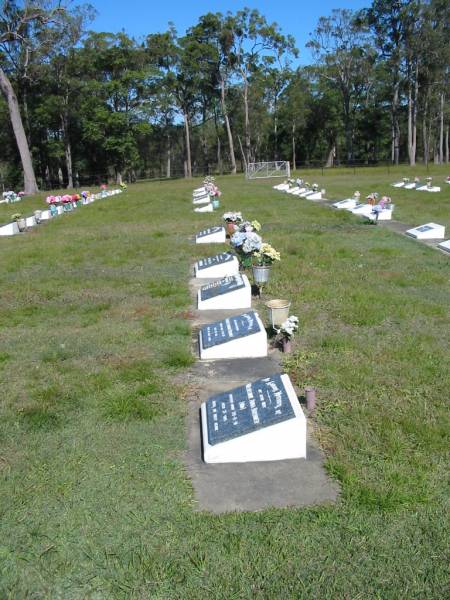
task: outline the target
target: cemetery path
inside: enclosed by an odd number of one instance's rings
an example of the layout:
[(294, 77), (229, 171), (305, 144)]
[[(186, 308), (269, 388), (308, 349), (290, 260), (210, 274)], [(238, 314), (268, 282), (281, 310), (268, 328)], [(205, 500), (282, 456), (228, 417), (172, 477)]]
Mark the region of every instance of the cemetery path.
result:
[[(340, 487), (327, 476), (323, 465), (324, 457), (317, 443), (311, 434), (312, 422), (308, 419), (307, 460), (296, 459), (266, 462), (215, 464), (206, 464), (202, 459), (201, 427), (199, 411), (201, 404), (212, 395), (282, 371), (279, 350), (269, 349), (268, 357), (261, 358), (197, 361), (188, 374), (187, 450), (185, 457), (185, 464), (194, 487), (198, 510), (217, 514), (238, 511), (257, 511), (275, 507), (299, 507), (337, 501)], [(194, 309), (192, 313), (194, 330), (194, 348), (198, 357), (198, 328), (205, 324), (239, 314), (242, 310), (229, 310), (199, 311)], [(194, 304), (198, 288), (206, 282), (192, 278), (190, 285)]]

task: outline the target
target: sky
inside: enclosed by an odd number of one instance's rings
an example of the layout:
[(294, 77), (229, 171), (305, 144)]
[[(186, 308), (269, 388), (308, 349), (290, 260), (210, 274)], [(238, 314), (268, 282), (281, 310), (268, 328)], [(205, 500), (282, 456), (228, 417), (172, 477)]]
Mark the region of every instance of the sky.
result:
[(186, 0), (89, 0), (99, 14), (90, 27), (96, 31), (118, 32), (123, 29), (129, 35), (138, 39), (148, 34), (167, 30), (169, 21), (173, 22), (180, 35), (197, 22), (198, 17), (208, 12), (235, 12), (246, 6), (258, 9), (269, 22), (277, 22), (284, 34), (292, 34), (300, 51), (299, 64), (308, 64), (312, 62), (310, 51), (304, 47), (320, 16), (329, 16), (333, 8), (359, 9), (370, 5), (370, 0), (260, 0), (256, 2), (252, 0), (245, 1), (227, 0), (228, 1)]

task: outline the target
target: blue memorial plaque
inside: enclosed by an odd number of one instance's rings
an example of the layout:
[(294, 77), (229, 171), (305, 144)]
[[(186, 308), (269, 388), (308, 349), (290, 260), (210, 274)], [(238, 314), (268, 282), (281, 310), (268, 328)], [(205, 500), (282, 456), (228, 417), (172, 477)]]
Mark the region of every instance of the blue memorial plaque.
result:
[(434, 227), (428, 225), (424, 225), (417, 228), (416, 229), (417, 232), (421, 232), (422, 233), (434, 229)]
[(252, 311), (243, 314), (212, 323), (202, 328), (200, 333), (203, 347), (205, 349), (213, 347), (236, 339), (241, 338), (258, 333), (261, 329), (256, 317), (256, 313)]
[(226, 263), (232, 261), (234, 257), (233, 254), (227, 252), (225, 253), (221, 253), (211, 257), (204, 259), (200, 259), (197, 263), (197, 269), (200, 270)]
[(241, 275), (237, 275), (226, 277), (216, 282), (211, 283), (201, 287), (200, 294), (201, 302), (227, 293), (241, 289), (245, 287), (245, 283)]
[(213, 227), (205, 229), (199, 232), (196, 236), (198, 238), (205, 237), (212, 234), (219, 233), (222, 229), (222, 227), (218, 226), (214, 227)]
[(207, 400), (206, 406), (208, 441), (211, 446), (217, 444), (296, 417), (280, 374), (258, 380), (241, 387), (213, 396)]

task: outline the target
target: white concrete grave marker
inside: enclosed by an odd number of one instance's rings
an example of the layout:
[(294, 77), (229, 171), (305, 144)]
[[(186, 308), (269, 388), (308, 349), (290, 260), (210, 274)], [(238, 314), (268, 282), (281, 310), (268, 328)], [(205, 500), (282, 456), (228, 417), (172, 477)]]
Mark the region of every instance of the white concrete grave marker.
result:
[(432, 186), (428, 187), (427, 185), (422, 185), (424, 186), (417, 187), (416, 190), (419, 191), (423, 191), (427, 192), (436, 193), (441, 191), (441, 188), (437, 186)]
[(262, 322), (256, 312), (250, 311), (239, 315), (231, 317), (203, 326), (199, 332), (199, 340), (200, 356), (201, 360), (214, 359), (251, 358), (267, 356), (267, 334)]
[(306, 198), (309, 200), (321, 200), (322, 198), (322, 192), (318, 191), (313, 191), (312, 193), (308, 194), (307, 194)]
[(208, 195), (203, 195), (203, 196), (193, 199), (193, 203), (194, 205), (198, 205), (205, 204), (210, 202), (210, 196)]
[(416, 187), (416, 183), (414, 182), (410, 183), (408, 183), (404, 185), (404, 189), (415, 189)]
[(373, 205), (367, 204), (359, 204), (352, 209), (347, 209), (353, 214), (361, 216), (370, 217), (372, 214), (373, 209)]
[(283, 183), (273, 186), (273, 189), (275, 189), (279, 191), (287, 191), (285, 190), (289, 189), (289, 184), (285, 183)]
[(226, 235), (225, 228), (221, 226), (216, 226), (200, 231), (196, 236), (196, 243), (225, 243), (226, 239)]
[(202, 286), (198, 292), (198, 310), (204, 310), (233, 309), (246, 309), (251, 307), (251, 287), (246, 275), (238, 274), (237, 275), (226, 277), (215, 282)]
[(447, 240), (438, 244), (438, 247), (443, 250), (450, 253), (450, 240)]
[(0, 236), (6, 236), (15, 235), (20, 233), (18, 227), (17, 222), (14, 221), (6, 225), (0, 227)]
[(445, 235), (445, 227), (441, 225), (434, 223), (428, 223), (406, 231), (406, 234), (417, 239), (444, 239)]
[(225, 252), (203, 259), (201, 259), (195, 263), (194, 267), (195, 277), (198, 278), (222, 278), (228, 276), (239, 274), (239, 262), (236, 256), (229, 252)]
[(34, 215), (26, 218), (26, 226), (27, 228), (32, 227), (37, 225), (36, 219)]
[(405, 182), (401, 181), (403, 182), (398, 182), (391, 184), (393, 186), (391, 187), (400, 188), (405, 186)]
[(213, 207), (212, 203), (209, 203), (203, 206), (194, 209), (194, 212), (200, 213), (213, 212)]
[(334, 208), (341, 209), (351, 209), (355, 208), (357, 204), (359, 204), (357, 199), (355, 198), (349, 198), (337, 202), (332, 205)]
[(299, 458), (306, 458), (306, 419), (299, 403), (288, 374), (276, 374), (211, 397), (201, 405), (201, 415), (203, 450), (203, 458), (206, 463), (233, 463), (280, 460)]

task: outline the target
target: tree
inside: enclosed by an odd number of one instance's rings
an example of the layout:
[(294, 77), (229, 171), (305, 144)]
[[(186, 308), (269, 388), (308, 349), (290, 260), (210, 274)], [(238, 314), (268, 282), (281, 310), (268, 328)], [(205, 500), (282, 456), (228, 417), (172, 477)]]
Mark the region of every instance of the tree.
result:
[(24, 191), (29, 194), (35, 193), (38, 189), (28, 142), (23, 123), (18, 99), (11, 81), (11, 77), (25, 77), (30, 64), (34, 61), (38, 62), (46, 58), (57, 41), (63, 38), (67, 30), (69, 11), (59, 2), (50, 3), (43, 0), (27, 0), (19, 1), (3, 0), (0, 12), (0, 88), (7, 102), (12, 127), (21, 159), (24, 176)]
[(352, 10), (332, 10), (332, 16), (320, 18), (313, 37), (307, 45), (312, 49), (318, 66), (317, 73), (338, 88), (341, 97), (345, 132), (347, 160), (352, 161), (354, 156), (353, 145), (353, 137), (356, 111), (371, 85), (370, 74), (375, 58), (367, 39), (367, 31), (363, 23), (355, 19), (355, 14)]

